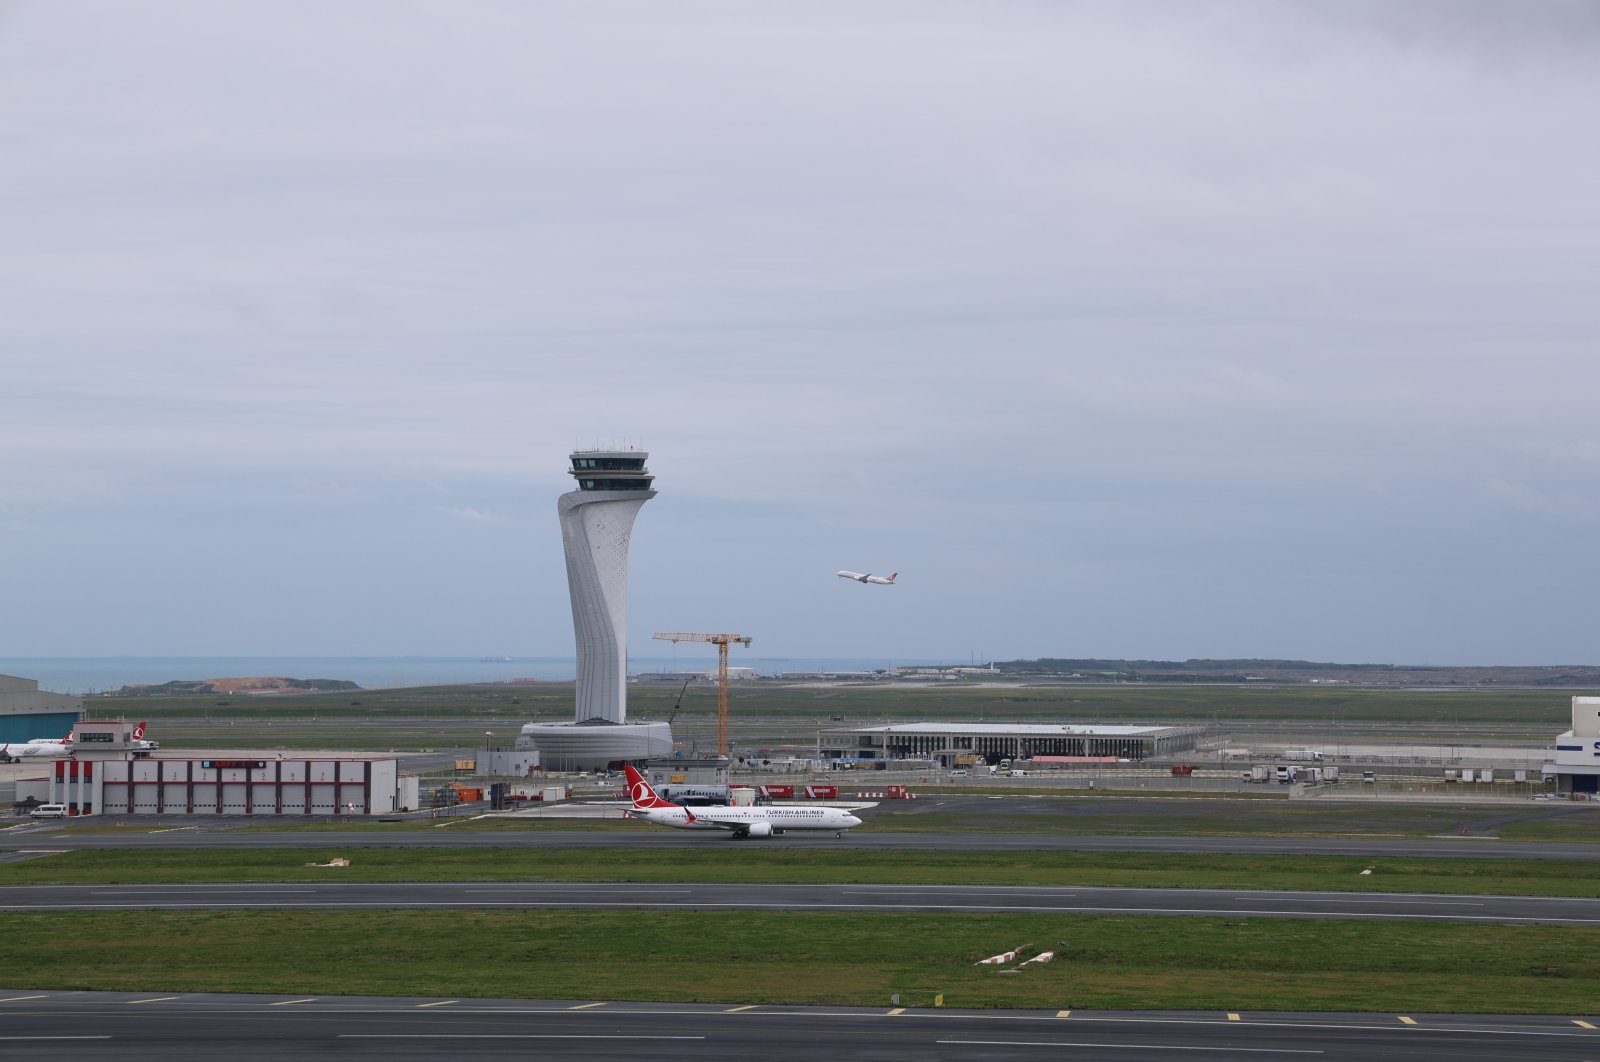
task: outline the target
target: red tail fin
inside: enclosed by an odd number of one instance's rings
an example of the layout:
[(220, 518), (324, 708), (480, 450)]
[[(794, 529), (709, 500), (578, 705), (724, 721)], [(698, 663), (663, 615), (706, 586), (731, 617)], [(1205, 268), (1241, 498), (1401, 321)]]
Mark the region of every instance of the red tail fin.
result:
[(893, 584), (897, 577), (898, 573), (896, 572), (891, 574), (888, 581)]
[(142, 740), (147, 725), (146, 721), (141, 721), (134, 729), (131, 737), (135, 740)]
[(628, 784), (628, 789), (635, 811), (678, 806), (671, 802), (664, 800), (658, 796), (645, 778), (631, 765), (625, 765), (625, 777)]

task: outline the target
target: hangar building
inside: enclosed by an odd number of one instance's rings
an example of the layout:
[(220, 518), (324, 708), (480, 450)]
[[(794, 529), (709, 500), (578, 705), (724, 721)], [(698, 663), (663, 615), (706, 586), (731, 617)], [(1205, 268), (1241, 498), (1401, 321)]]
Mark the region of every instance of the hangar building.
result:
[(38, 738), (59, 740), (69, 732), (74, 724), (82, 718), (84, 703), (82, 698), (40, 691), (36, 680), (0, 675), (0, 744), (23, 743)]
[(1193, 750), (1203, 731), (1196, 727), (1102, 725), (947, 723), (920, 722), (869, 727), (822, 730), (819, 734), (818, 755), (824, 759), (935, 759), (949, 766), (957, 756), (977, 755), (991, 763), (1042, 756), (1114, 757), (1138, 760)]
[(1555, 760), (1543, 767), (1543, 774), (1556, 777), (1558, 793), (1595, 793), (1600, 790), (1600, 696), (1572, 696), (1572, 728), (1557, 738)]

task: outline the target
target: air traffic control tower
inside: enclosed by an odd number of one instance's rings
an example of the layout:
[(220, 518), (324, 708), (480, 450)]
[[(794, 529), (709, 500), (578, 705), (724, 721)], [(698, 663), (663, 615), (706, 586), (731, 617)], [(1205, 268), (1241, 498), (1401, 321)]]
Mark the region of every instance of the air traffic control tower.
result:
[(632, 528), (639, 509), (656, 494), (644, 451), (626, 450), (581, 450), (571, 454), (571, 471), (579, 489), (562, 495), (558, 500), (576, 642), (576, 716), (574, 724), (527, 724), (521, 734), (540, 751), (543, 767), (558, 770), (602, 767), (610, 761), (670, 755), (671, 731), (666, 723), (630, 724), (626, 722), (627, 643), (627, 561)]

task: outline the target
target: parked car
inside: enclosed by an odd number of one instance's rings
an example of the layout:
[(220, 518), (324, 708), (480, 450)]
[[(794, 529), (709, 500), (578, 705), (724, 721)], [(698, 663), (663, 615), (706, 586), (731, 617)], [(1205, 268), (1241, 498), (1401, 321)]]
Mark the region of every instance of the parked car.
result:
[(66, 804), (56, 803), (46, 803), (38, 806), (30, 812), (32, 818), (62, 818), (67, 817), (68, 811)]

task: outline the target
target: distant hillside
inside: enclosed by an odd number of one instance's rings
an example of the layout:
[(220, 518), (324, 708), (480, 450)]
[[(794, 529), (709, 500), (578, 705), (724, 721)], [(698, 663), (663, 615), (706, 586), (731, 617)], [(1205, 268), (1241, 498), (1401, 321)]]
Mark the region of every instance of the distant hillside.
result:
[(1026, 676), (1170, 683), (1233, 682), (1259, 681), (1343, 685), (1472, 686), (1534, 686), (1590, 688), (1600, 685), (1600, 665), (1451, 667), (1447, 666), (1377, 664), (1350, 664), (1278, 659), (1193, 659), (1178, 661), (1083, 658), (1044, 658), (995, 663), (998, 670)]
[(301, 679), (282, 677), (250, 677), (246, 678), (217, 678), (201, 680), (177, 680), (157, 685), (131, 685), (112, 692), (110, 696), (138, 697), (145, 696), (254, 694), (267, 696), (357, 690), (362, 688), (353, 681), (326, 679)]

